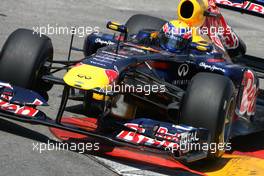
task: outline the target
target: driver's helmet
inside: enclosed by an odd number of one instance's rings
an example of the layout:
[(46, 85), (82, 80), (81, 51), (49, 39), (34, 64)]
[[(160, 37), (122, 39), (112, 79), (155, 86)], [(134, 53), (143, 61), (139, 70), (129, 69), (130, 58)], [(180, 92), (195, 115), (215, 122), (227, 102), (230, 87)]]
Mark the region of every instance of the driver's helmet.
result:
[(174, 20), (165, 24), (162, 28), (158, 36), (160, 45), (163, 49), (168, 51), (171, 52), (181, 52), (187, 48), (192, 39), (192, 31), (190, 27), (186, 23), (179, 20)]

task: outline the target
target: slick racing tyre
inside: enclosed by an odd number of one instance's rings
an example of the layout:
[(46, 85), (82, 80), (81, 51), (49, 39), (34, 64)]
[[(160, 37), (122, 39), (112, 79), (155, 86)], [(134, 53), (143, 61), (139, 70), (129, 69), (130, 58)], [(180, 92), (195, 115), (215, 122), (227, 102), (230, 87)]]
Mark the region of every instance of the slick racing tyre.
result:
[(44, 67), (45, 61), (53, 61), (53, 47), (50, 38), (46, 36), (42, 35), (41, 37), (37, 34), (33, 34), (33, 30), (23, 29), (18, 29), (9, 36), (2, 49), (0, 56), (0, 81), (10, 82), (13, 85), (35, 90), (41, 93), (48, 91), (52, 86), (52, 84), (44, 82), (41, 78), (44, 75), (49, 71), (50, 68)]
[(144, 29), (149, 29), (159, 31), (162, 27), (167, 21), (163, 20), (163, 19), (151, 16), (139, 14), (138, 14), (129, 18), (127, 22), (126, 23), (126, 27), (127, 25), (129, 35), (136, 34), (140, 31)]
[(186, 93), (184, 97), (183, 104), (181, 110), (181, 114), (180, 123), (188, 125), (195, 127), (200, 127), (208, 129), (211, 135), (208, 145), (217, 146), (212, 150), (208, 150), (208, 158), (213, 159), (219, 158), (223, 155), (225, 151), (224, 147), (220, 147), (223, 145), (227, 145), (228, 140), (230, 135), (232, 120), (235, 110), (235, 89), (232, 81), (228, 78), (221, 75), (210, 73), (199, 73), (195, 76), (194, 76), (190, 84), (187, 89)]

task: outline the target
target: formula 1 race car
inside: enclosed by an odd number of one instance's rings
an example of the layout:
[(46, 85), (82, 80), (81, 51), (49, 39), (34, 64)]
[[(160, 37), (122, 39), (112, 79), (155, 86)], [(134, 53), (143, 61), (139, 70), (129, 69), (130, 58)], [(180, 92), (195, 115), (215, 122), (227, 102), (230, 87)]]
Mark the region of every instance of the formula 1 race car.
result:
[[(73, 36), (67, 61), (53, 60), (53, 48), (50, 38), (44, 35), (40, 36), (28, 29), (18, 29), (9, 36), (2, 49), (0, 57), (0, 116), (24, 122), (49, 126), (81, 134), (119, 146), (172, 155), (175, 159), (186, 162), (191, 162), (207, 158), (219, 158), (228, 147), (228, 140), (233, 136), (250, 133), (254, 131), (263, 130), (263, 119), (256, 113), (256, 109), (263, 105), (263, 93), (259, 88), (259, 79), (263, 77), (263, 60), (256, 60), (261, 64), (248, 64), (254, 67), (247, 67), (244, 62), (246, 47), (242, 40), (231, 30), (221, 36), (207, 34), (215, 50), (207, 50), (207, 45), (197, 42), (193, 44), (190, 52), (178, 54), (166, 51), (157, 44), (153, 44), (149, 39), (166, 24), (166, 20), (146, 15), (134, 15), (123, 25), (111, 22), (107, 23), (107, 28), (119, 32), (119, 36), (108, 34), (92, 34), (86, 37), (83, 50), (72, 47)], [(208, 1), (182, 0), (178, 7), (178, 18), (194, 27), (225, 28), (229, 27), (213, 1)], [(98, 128), (94, 131), (78, 126), (63, 124), (61, 120), (67, 104), (68, 99), (78, 100), (82, 101), (88, 114), (98, 118)], [(38, 109), (37, 106), (47, 106), (48, 92), (54, 84), (63, 85), (64, 89), (60, 106), (56, 119), (54, 120)], [(85, 58), (78, 60), (70, 60), (72, 50), (84, 51)], [(201, 146), (213, 144), (218, 145), (217, 151), (213, 152), (197, 146)], [(67, 71), (63, 78), (58, 78), (53, 74), (63, 70)], [(195, 148), (185, 146), (191, 146), (195, 144)]]

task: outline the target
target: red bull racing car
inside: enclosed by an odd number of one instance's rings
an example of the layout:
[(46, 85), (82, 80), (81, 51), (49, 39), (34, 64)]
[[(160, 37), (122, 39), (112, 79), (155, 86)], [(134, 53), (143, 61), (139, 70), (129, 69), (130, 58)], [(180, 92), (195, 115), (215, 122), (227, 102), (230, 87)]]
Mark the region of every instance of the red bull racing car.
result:
[[(86, 37), (83, 49), (74, 48), (71, 43), (68, 61), (53, 60), (53, 46), (50, 38), (44, 35), (41, 36), (28, 29), (18, 29), (9, 36), (2, 49), (0, 57), (0, 116), (24, 122), (43, 125), (82, 134), (113, 145), (169, 155), (180, 161), (191, 162), (207, 158), (217, 158), (230, 148), (229, 139), (235, 136), (263, 130), (263, 117), (257, 113), (258, 108), (263, 108), (263, 93), (259, 86), (259, 79), (263, 77), (264, 64), (262, 60), (252, 56), (250, 61), (246, 62), (246, 45), (226, 22), (217, 6), (222, 6), (258, 16), (263, 17), (263, 10), (259, 11), (263, 6), (263, 1), (210, 1), (181, 0), (178, 7), (178, 21), (170, 22), (159, 18), (146, 15), (133, 15), (124, 26), (110, 21), (106, 27), (121, 34), (117, 35), (97, 33)], [(98, 127), (94, 130), (62, 123), (62, 116), (69, 99), (83, 101), (85, 111), (98, 119)], [(48, 92), (55, 83), (64, 86), (59, 110), (56, 119), (48, 117), (45, 113), (38, 109), (39, 106), (47, 106)], [(186, 29), (186, 25), (196, 30), (202, 28), (204, 33), (198, 35), (194, 34), (192, 29), (185, 30), (183, 39), (176, 36), (182, 27)], [(71, 50), (83, 51), (85, 58), (78, 60), (70, 60)], [(62, 79), (53, 75), (62, 70), (67, 71)], [(222, 33), (215, 34), (210, 31), (204, 32), (204, 29), (221, 29)], [(211, 151), (210, 144), (218, 145), (217, 150)], [(176, 47), (180, 48), (181, 52), (170, 50)], [(189, 44), (184, 43), (186, 38)]]

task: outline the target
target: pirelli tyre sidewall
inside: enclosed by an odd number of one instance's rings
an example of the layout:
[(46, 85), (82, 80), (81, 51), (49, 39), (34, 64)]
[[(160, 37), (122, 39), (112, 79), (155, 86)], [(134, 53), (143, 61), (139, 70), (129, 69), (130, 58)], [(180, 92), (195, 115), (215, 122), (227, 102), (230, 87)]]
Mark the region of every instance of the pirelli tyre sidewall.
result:
[(53, 61), (53, 47), (50, 38), (44, 35), (34, 34), (32, 30), (24, 29), (16, 29), (8, 38), (2, 48), (0, 58), (0, 80), (3, 81), (8, 82), (14, 85), (26, 88), (35, 90), (41, 93), (48, 91), (53, 85), (45, 82), (40, 78), (49, 71), (49, 67), (44, 67), (45, 61)]
[(129, 35), (136, 34), (140, 31), (144, 29), (148, 29), (160, 31), (160, 30), (162, 27), (167, 21), (160, 18), (147, 15), (140, 14), (136, 14), (136, 15), (131, 16), (128, 20), (125, 25), (127, 26)]
[[(186, 91), (181, 109), (180, 123), (196, 127), (200, 127), (208, 129), (211, 135), (210, 140), (208, 145), (213, 144), (218, 145), (227, 145), (230, 134), (232, 123), (232, 119), (234, 115), (235, 109), (235, 90), (233, 82), (228, 78), (224, 76), (216, 74), (210, 73), (199, 73), (194, 76)], [(220, 157), (224, 154), (225, 150), (218, 150), (214, 151), (208, 151), (208, 158), (215, 159)]]

